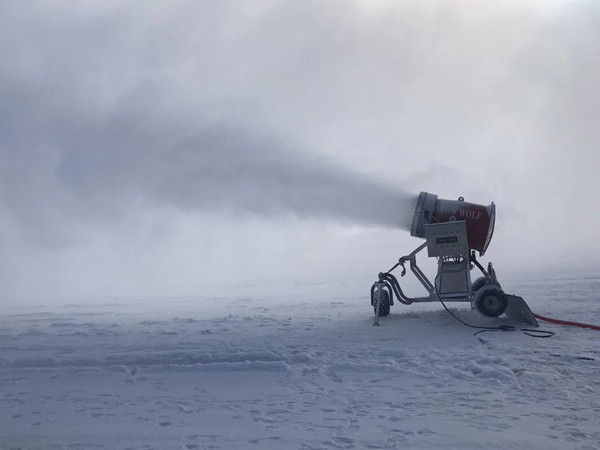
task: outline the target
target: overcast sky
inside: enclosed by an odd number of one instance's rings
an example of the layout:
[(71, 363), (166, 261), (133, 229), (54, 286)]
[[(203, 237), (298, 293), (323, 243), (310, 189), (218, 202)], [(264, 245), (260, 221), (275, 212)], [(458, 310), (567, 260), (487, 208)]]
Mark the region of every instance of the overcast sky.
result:
[(600, 267), (600, 215), (597, 210), (600, 127), (600, 4), (596, 1), (384, 1), (91, 1), (2, 1), (0, 9), (0, 293), (3, 304), (51, 298), (88, 298), (201, 294), (204, 285), (233, 278), (258, 280), (378, 272), (421, 243), (405, 231), (408, 207), (420, 190), (497, 207), (496, 233), (487, 254), (500, 271), (569, 265)]

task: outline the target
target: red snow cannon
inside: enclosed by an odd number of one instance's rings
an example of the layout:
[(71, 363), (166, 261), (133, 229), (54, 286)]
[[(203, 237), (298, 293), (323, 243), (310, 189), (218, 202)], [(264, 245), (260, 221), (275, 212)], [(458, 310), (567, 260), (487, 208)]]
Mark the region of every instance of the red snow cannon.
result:
[(489, 246), (493, 233), (495, 221), (495, 206), (493, 202), (488, 206), (465, 202), (463, 196), (456, 200), (439, 199), (437, 195), (421, 192), (417, 200), (411, 230), (411, 235), (416, 237), (425, 238), (425, 225), (432, 224), (437, 224), (456, 221), (464, 221), (466, 225), (467, 239), (469, 248), (478, 251), (482, 257)]
[[(538, 327), (537, 322), (527, 304), (521, 297), (507, 294), (501, 288), (491, 262), (486, 269), (480, 264), (475, 255), (476, 250), (481, 257), (486, 252), (493, 235), (496, 215), (494, 202), (487, 206), (466, 202), (462, 196), (457, 200), (439, 199), (437, 195), (421, 192), (417, 200), (410, 232), (412, 236), (427, 240), (409, 254), (401, 257), (389, 271), (380, 273), (377, 280), (371, 288), (371, 303), (375, 312), (375, 323), (378, 324), (379, 317), (387, 316), (390, 312), (390, 306), (394, 304), (394, 297), (401, 303), (409, 305), (415, 302), (470, 302), (472, 309), (476, 309), (484, 316), (497, 317), (505, 313), (510, 319)], [(405, 263), (409, 263), (411, 271), (427, 291), (428, 295), (420, 297), (409, 297), (404, 294), (397, 279), (391, 272), (398, 267), (402, 267), (401, 277), (406, 274)], [(418, 266), (416, 260), (416, 255), (427, 247), (428, 256), (437, 258), (437, 274), (433, 283), (426, 276)], [(476, 266), (483, 275), (472, 282), (470, 273)]]

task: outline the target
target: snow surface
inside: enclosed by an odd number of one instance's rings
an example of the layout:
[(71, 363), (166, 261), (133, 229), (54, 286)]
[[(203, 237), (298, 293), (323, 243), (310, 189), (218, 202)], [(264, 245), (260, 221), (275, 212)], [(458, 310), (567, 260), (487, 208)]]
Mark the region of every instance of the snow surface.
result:
[[(375, 328), (367, 294), (372, 280), (334, 278), (303, 283), (270, 282), (253, 286), (220, 286), (197, 297), (14, 307), (0, 315), (0, 449), (272, 449), (485, 448), (600, 449), (600, 332), (542, 323), (542, 328), (557, 332), (555, 337), (537, 340), (519, 332), (485, 332), (477, 337), (435, 304), (392, 307), (392, 313)], [(508, 292), (522, 295), (539, 314), (600, 324), (600, 277), (594, 274), (546, 280), (501, 280)], [(479, 324), (498, 323), (469, 310), (467, 305), (453, 304), (452, 309), (464, 320)]]

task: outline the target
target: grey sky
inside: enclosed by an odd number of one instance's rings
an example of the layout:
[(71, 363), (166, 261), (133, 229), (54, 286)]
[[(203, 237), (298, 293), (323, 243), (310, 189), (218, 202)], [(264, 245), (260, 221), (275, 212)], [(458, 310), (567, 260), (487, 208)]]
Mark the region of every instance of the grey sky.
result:
[(401, 222), (407, 196), (426, 190), (447, 199), (462, 196), (475, 203), (497, 202), (497, 231), (486, 257), (514, 270), (559, 265), (559, 257), (581, 265), (598, 264), (600, 215), (596, 211), (600, 94), (596, 86), (600, 70), (600, 6), (594, 1), (362, 1), (270, 1), (198, 2), (2, 2), (0, 18), (0, 196), (0, 292), (5, 302), (49, 296), (160, 295), (200, 292), (205, 283), (226, 280), (232, 272), (242, 279), (307, 276), (318, 273), (378, 271), (419, 244), (404, 231), (388, 228), (397, 216)]

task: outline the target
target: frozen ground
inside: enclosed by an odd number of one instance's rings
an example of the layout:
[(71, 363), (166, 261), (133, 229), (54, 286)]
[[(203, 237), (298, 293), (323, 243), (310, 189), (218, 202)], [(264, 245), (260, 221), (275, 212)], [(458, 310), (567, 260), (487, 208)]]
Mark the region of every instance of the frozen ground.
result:
[[(3, 310), (0, 321), (0, 449), (258, 449), (475, 448), (600, 449), (600, 332), (542, 324), (542, 328), (557, 332), (555, 338), (535, 339), (518, 332), (487, 332), (477, 337), (436, 305), (395, 306), (379, 328), (372, 327), (372, 315), (366, 294), (371, 280), (331, 279), (293, 285), (238, 286), (236, 290), (222, 288), (194, 297), (148, 301), (26, 306)], [(503, 282), (507, 291), (523, 295), (537, 313), (600, 324), (600, 277), (593, 274), (548, 280)], [(462, 305), (452, 307), (465, 321), (489, 323)]]

